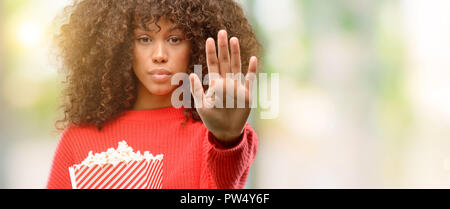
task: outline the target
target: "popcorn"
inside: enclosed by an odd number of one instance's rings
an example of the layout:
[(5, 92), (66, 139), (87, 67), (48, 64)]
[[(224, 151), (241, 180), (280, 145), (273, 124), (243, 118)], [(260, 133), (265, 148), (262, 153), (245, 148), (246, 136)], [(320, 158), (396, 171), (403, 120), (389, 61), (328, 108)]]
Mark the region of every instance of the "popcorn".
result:
[(105, 152), (97, 153), (93, 154), (91, 150), (87, 157), (79, 164), (69, 167), (69, 171), (73, 189), (120, 189), (137, 188), (158, 189), (162, 188), (163, 155), (161, 154), (154, 156), (148, 151), (145, 151), (143, 155), (139, 151), (134, 152), (132, 148), (127, 145), (126, 141), (120, 141), (117, 148), (118, 149), (110, 148)]
[(100, 165), (113, 164), (114, 166), (121, 162), (125, 162), (128, 163), (133, 160), (140, 161), (144, 159), (149, 160), (151, 159), (156, 160), (162, 160), (164, 155), (160, 154), (154, 157), (149, 151), (145, 151), (143, 156), (140, 152), (141, 151), (133, 152), (133, 148), (127, 145), (126, 141), (119, 142), (117, 150), (113, 148), (109, 148), (106, 152), (98, 153), (94, 154), (90, 151), (87, 158), (80, 163), (82, 164), (75, 165), (77, 168), (83, 165), (91, 167), (95, 165)]

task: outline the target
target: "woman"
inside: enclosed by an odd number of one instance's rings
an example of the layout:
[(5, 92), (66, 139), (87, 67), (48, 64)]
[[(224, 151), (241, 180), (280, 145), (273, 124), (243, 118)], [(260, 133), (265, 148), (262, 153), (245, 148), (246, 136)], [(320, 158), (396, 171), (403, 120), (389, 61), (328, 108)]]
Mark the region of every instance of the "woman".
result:
[[(251, 110), (252, 92), (249, 84), (253, 74), (257, 73), (257, 57), (261, 48), (240, 6), (232, 0), (111, 0), (107, 1), (91, 0), (78, 0), (64, 11), (70, 16), (69, 22), (63, 25), (56, 39), (63, 67), (67, 72), (64, 109), (65, 117), (57, 123), (63, 131), (54, 157), (47, 188), (71, 188), (68, 167), (81, 162), (91, 152), (102, 152), (123, 140), (137, 150), (164, 154), (164, 165), (163, 188), (244, 188), (249, 169), (256, 156), (258, 140), (257, 135), (247, 121)], [(181, 85), (171, 85), (171, 78), (180, 72), (189, 74), (190, 89), (195, 107), (174, 108), (171, 100), (173, 91)], [(230, 97), (234, 101), (245, 100), (246, 108), (239, 108), (235, 105), (225, 108), (211, 107), (207, 104), (225, 103)], [(208, 85), (203, 86), (198, 76), (193, 73), (194, 65), (202, 65), (202, 74), (219, 75), (210, 77)], [(226, 78), (226, 73), (236, 74), (240, 72), (247, 74), (245, 83), (235, 82)], [(210, 94), (221, 91), (224, 95), (220, 96)], [(230, 89), (225, 87), (232, 83), (236, 84)], [(234, 92), (244, 92), (243, 96)]]

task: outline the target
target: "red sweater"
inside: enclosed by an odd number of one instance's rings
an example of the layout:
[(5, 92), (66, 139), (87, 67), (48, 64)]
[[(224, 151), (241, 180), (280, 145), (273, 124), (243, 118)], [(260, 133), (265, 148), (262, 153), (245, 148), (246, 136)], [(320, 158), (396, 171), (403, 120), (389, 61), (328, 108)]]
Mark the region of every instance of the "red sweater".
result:
[(208, 131), (203, 123), (191, 120), (182, 127), (181, 123), (185, 121), (184, 108), (177, 109), (172, 107), (152, 110), (129, 110), (119, 117), (105, 124), (100, 132), (95, 126), (69, 126), (61, 135), (54, 157), (47, 185), (48, 189), (63, 188), (72, 188), (69, 174), (68, 167), (82, 162), (91, 150), (95, 153), (103, 152), (110, 148), (116, 148), (119, 141), (125, 140), (135, 151), (149, 151), (153, 154), (164, 154), (164, 164), (163, 189), (188, 189), (243, 188), (248, 175), (249, 169), (255, 158), (257, 151), (258, 138), (251, 126), (247, 123), (238, 144), (230, 148), (225, 148), (218, 144), (212, 133)]

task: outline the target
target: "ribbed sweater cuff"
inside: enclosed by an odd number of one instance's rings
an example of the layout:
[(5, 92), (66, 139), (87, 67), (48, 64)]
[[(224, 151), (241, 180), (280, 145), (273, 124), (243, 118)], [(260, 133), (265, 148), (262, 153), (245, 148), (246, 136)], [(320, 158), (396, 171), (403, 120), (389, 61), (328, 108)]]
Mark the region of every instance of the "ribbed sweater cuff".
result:
[(219, 188), (241, 188), (244, 186), (242, 183), (244, 179), (252, 161), (251, 156), (255, 154), (251, 148), (254, 145), (253, 142), (254, 141), (252, 131), (248, 123), (247, 123), (245, 127), (239, 143), (231, 148), (225, 148), (219, 144), (213, 134), (208, 131), (207, 138), (208, 148), (208, 166), (211, 172), (214, 181)]

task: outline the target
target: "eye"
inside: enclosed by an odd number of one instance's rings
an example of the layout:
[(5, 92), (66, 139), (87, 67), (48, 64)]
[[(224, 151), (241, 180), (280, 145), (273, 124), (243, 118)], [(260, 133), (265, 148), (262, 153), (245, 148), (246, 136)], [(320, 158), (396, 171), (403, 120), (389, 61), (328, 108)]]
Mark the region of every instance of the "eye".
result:
[(137, 39), (139, 42), (139, 43), (144, 44), (148, 44), (152, 42), (152, 39), (146, 36), (142, 37), (141, 37)]
[(169, 38), (169, 43), (173, 44), (177, 44), (181, 42), (182, 40), (182, 39), (175, 36), (173, 36)]

